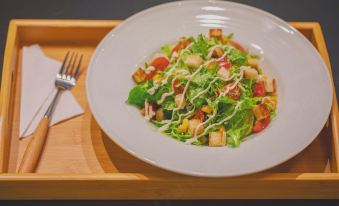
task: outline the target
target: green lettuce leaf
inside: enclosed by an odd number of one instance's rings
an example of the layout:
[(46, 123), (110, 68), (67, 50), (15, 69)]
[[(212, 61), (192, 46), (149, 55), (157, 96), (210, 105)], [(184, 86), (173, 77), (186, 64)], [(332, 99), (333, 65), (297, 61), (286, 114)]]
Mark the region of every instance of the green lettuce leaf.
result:
[[(170, 86), (168, 83), (162, 86), (156, 91), (154, 95), (154, 99), (157, 101), (161, 99), (161, 97), (163, 94), (171, 91)], [(166, 99), (169, 98), (168, 96)]]
[(141, 85), (138, 85), (131, 89), (131, 90), (129, 93), (128, 99), (127, 101), (128, 103), (136, 106), (140, 108), (144, 107), (144, 103), (147, 98), (149, 101), (153, 101), (154, 100), (152, 96), (147, 92), (147, 88)]
[(193, 77), (191, 81), (193, 84), (200, 85), (202, 87), (208, 84), (209, 84), (210, 81), (208, 80), (212, 80), (214, 77), (213, 73), (211, 72), (206, 72), (204, 73), (199, 73)]
[(169, 97), (168, 96), (165, 100), (161, 105), (163, 109), (168, 110), (172, 110), (176, 108), (176, 104), (174, 100), (173, 96)]
[(192, 102), (193, 106), (194, 104), (195, 108), (200, 108), (206, 101), (205, 94), (201, 95), (195, 99), (194, 99), (193, 103), (192, 101), (193, 97), (194, 97), (200, 92), (204, 90), (204, 88), (197, 84), (198, 85), (191, 85), (187, 93), (187, 98), (189, 102)]
[(228, 40), (229, 39), (232, 39), (234, 37), (234, 33), (231, 33), (227, 35)]
[(257, 98), (244, 98), (242, 101), (242, 103), (239, 108), (239, 111), (247, 110), (251, 110), (257, 103), (259, 99)]
[[(236, 101), (232, 99), (228, 96), (223, 96), (219, 97), (217, 101), (218, 101), (218, 111), (221, 113), (225, 112), (226, 111), (227, 111), (226, 114), (228, 114), (232, 111), (236, 104)], [(227, 110), (231, 110), (229, 111)]]
[(201, 54), (204, 59), (206, 59), (208, 54), (208, 50), (209, 44), (208, 40), (204, 35), (200, 34), (199, 34), (196, 41), (194, 41), (194, 44), (190, 47), (190, 51), (193, 53), (196, 53)]
[(173, 128), (169, 133), (171, 136), (179, 140), (184, 142), (185, 140), (192, 137), (192, 135), (188, 134), (182, 134), (178, 132), (177, 128)]
[(174, 47), (174, 46), (170, 44), (167, 44), (161, 47), (161, 51), (168, 57), (170, 57), (171, 54)]
[(250, 110), (242, 110), (244, 111), (237, 112), (237, 114), (227, 124), (228, 129), (227, 130), (227, 144), (231, 147), (238, 147), (240, 144), (242, 139), (250, 134), (251, 134), (252, 129), (254, 120), (254, 116), (252, 111)]
[(239, 66), (246, 65), (248, 64), (247, 58), (246, 54), (236, 49), (232, 49), (228, 55), (229, 60), (230, 58), (231, 63)]
[(254, 96), (253, 95), (253, 86), (255, 82), (255, 80), (248, 79), (245, 79), (241, 80), (240, 84), (244, 90), (243, 92), (242, 90), (241, 96), (240, 98), (242, 99), (250, 97)]
[(276, 111), (271, 111), (270, 114), (270, 118), (272, 121), (273, 117), (274, 119), (276, 115)]
[(239, 67), (235, 65), (234, 65), (229, 69), (230, 75), (239, 74), (240, 72), (240, 67)]

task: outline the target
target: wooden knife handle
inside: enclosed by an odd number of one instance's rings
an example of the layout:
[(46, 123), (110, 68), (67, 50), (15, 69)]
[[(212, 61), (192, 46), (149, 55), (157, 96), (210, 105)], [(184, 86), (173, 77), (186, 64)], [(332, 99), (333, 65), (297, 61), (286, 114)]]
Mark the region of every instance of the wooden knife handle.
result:
[(48, 117), (44, 117), (40, 122), (27, 147), (25, 151), (19, 167), (18, 173), (30, 173), (34, 172), (39, 161), (43, 147), (44, 147), (47, 135), (49, 126), (49, 119)]

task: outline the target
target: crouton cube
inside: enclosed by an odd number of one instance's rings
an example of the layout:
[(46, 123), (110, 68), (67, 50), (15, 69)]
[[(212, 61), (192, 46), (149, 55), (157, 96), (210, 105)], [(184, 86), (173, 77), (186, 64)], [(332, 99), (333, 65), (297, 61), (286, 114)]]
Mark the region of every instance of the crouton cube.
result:
[(225, 146), (226, 144), (226, 132), (224, 130), (220, 130), (216, 132), (210, 132), (209, 135), (209, 146)]
[(214, 49), (212, 53), (212, 57), (215, 58), (219, 58), (223, 56), (224, 52), (225, 51), (221, 48), (223, 47), (218, 47), (214, 48)]
[(193, 55), (189, 55), (184, 62), (188, 67), (195, 69), (199, 67), (199, 66), (203, 64), (204, 61), (199, 55), (195, 54), (191, 54)]
[(245, 69), (244, 70), (244, 76), (246, 79), (250, 79), (255, 80), (258, 78), (258, 71), (255, 69), (248, 67)]
[(184, 37), (181, 37), (179, 41), (180, 44), (183, 44), (183, 48), (184, 48), (190, 44), (191, 42), (188, 38)]
[(215, 28), (217, 29), (210, 29), (209, 31), (209, 35), (211, 38), (215, 38), (221, 40), (223, 35), (222, 33), (222, 29)]
[(249, 57), (248, 58), (248, 64), (252, 67), (256, 69), (258, 69), (259, 60), (257, 58)]
[(261, 120), (266, 118), (270, 116), (270, 113), (268, 109), (265, 104), (261, 104), (254, 106), (252, 110), (257, 120)]
[(274, 92), (275, 90), (275, 79), (266, 78), (264, 81), (264, 84), (266, 92)]
[(161, 121), (164, 120), (164, 113), (162, 108), (159, 108), (156, 112), (155, 116), (156, 114), (156, 119), (157, 121)]
[(136, 83), (141, 83), (145, 81), (147, 77), (147, 75), (143, 69), (139, 68), (133, 73), (132, 77), (133, 79)]

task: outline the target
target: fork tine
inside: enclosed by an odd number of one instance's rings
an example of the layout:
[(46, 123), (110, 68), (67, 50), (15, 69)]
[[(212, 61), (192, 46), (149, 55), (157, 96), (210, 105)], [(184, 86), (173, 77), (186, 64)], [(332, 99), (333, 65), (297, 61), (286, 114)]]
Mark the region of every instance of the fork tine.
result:
[(73, 71), (75, 68), (75, 63), (77, 62), (78, 54), (77, 52), (75, 56), (75, 57), (72, 63), (71, 69), (68, 74), (68, 75), (72, 76), (73, 72)]
[(63, 74), (62, 73), (64, 69), (69, 56), (70, 50), (68, 50), (65, 56), (61, 67), (59, 71), (59, 74)]
[(65, 72), (64, 70), (62, 74), (65, 75), (67, 75), (72, 63), (74, 55), (74, 52), (72, 52), (70, 59), (67, 64)]
[(73, 77), (76, 79), (79, 73), (79, 72), (81, 65), (83, 57), (83, 54), (81, 54), (79, 62), (76, 69), (75, 73)]

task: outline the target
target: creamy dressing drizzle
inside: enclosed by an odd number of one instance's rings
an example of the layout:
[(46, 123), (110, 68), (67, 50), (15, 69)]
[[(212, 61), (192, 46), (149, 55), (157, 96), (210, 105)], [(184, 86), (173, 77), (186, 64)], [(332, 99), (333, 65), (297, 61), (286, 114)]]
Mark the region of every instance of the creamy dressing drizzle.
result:
[(236, 87), (238, 83), (242, 80), (243, 76), (243, 71), (241, 70), (239, 74), (239, 76), (240, 76), (238, 80), (232, 84), (232, 86), (227, 87), (227, 89), (223, 92), (222, 92), (218, 95), (220, 96), (218, 97), (223, 96), (227, 95), (228, 92)]
[(208, 60), (210, 61), (206, 61), (204, 64), (200, 65), (200, 67), (192, 74), (187, 76), (188, 80), (188, 81), (185, 86), (184, 90), (182, 94), (183, 98), (182, 98), (178, 107), (181, 108), (185, 95), (185, 94), (192, 79), (192, 78), (200, 72), (204, 66), (208, 65), (209, 63), (213, 61), (214, 60)]
[(153, 95), (155, 92), (157, 88), (158, 87), (153, 87), (149, 89), (148, 92), (149, 94)]
[(197, 125), (195, 129), (194, 128), (194, 132), (193, 136), (196, 137), (197, 136), (197, 132), (199, 127), (203, 126), (213, 119), (216, 115), (217, 113), (217, 109), (215, 109), (212, 115), (205, 121)]
[[(224, 58), (226, 54), (228, 54), (231, 50), (231, 49), (235, 47), (228, 45), (224, 45), (218, 44), (214, 46), (209, 49), (209, 52), (207, 56), (209, 58), (211, 58), (212, 55), (214, 50), (219, 47), (220, 47), (224, 50), (225, 48), (229, 48), (228, 49), (221, 58)], [(220, 61), (220, 58), (219, 59)]]
[(152, 106), (150, 105), (149, 104), (146, 98), (145, 103), (145, 113), (144, 118), (148, 120), (152, 119), (154, 117), (155, 113), (153, 110)]
[(207, 56), (209, 58), (211, 58), (212, 55), (214, 50), (219, 47), (220, 47), (224, 48), (220, 45), (216, 45), (214, 46), (209, 49), (209, 52)]
[[(170, 96), (174, 94), (174, 93), (173, 89), (171, 92), (163, 93), (160, 99), (157, 103), (159, 104), (163, 103), (163, 102), (166, 98), (166, 97)], [(173, 78), (171, 82), (172, 88), (174, 83), (174, 82), (176, 79), (177, 78)]]
[[(200, 73), (199, 72), (203, 67), (204, 66), (210, 63), (211, 61), (211, 60), (206, 62), (198, 68), (194, 73), (188, 76), (188, 80), (189, 79), (185, 86), (184, 90), (182, 94), (183, 97), (180, 102), (177, 108), (173, 109), (173, 113), (174, 112), (180, 109), (182, 105), (184, 98), (186, 92), (190, 83), (192, 76), (193, 78), (196, 74)], [(172, 113), (172, 117), (171, 122), (168, 123), (162, 126), (157, 130), (162, 131), (163, 131), (167, 129), (173, 122), (172, 123), (173, 119), (173, 115), (174, 116)], [(181, 120), (182, 115), (179, 115), (179, 118), (176, 122)], [(185, 114), (188, 114), (194, 111), (194, 107), (193, 110), (192, 110)]]
[(179, 123), (181, 121), (182, 117), (188, 117), (192, 116), (195, 109), (194, 107), (193, 109), (184, 114), (180, 114), (178, 120), (177, 120), (172, 123)]
[[(207, 61), (196, 70), (193, 74), (185, 76), (188, 80), (188, 81), (185, 86), (183, 93), (182, 92), (183, 97), (180, 102), (179, 106), (177, 108), (173, 109), (173, 112), (180, 110), (181, 107), (184, 100), (185, 93), (186, 93), (192, 78), (196, 75), (201, 71), (203, 67), (216, 60), (211, 59)], [(172, 123), (176, 123), (181, 121), (182, 117), (188, 117), (192, 116), (195, 109), (195, 107), (193, 107), (193, 109), (184, 114), (180, 114), (178, 120), (174, 121), (173, 120), (174, 115), (172, 113), (172, 117), (171, 120), (165, 120), (160, 123), (165, 123), (165, 124), (157, 129), (160, 131), (165, 131)], [(168, 79), (176, 68), (178, 64), (181, 59), (179, 57), (176, 62), (171, 69), (166, 72), (165, 75), (165, 79), (162, 80), (160, 84), (156, 84), (151, 88), (147, 91), (151, 94), (154, 94), (156, 89), (157, 89), (161, 86), (167, 83)], [(228, 45), (215, 45), (209, 49), (209, 53), (212, 53), (215, 48), (222, 46), (223, 50), (227, 47), (229, 48), (228, 49), (224, 54), (223, 56), (217, 59), (216, 61), (220, 61), (221, 60), (230, 52), (233, 47)], [(234, 78), (235, 74), (230, 77), (231, 78), (225, 79), (218, 77), (216, 77), (209, 85), (207, 89), (203, 90), (204, 93), (208, 91), (212, 84), (212, 82), (214, 83), (217, 79), (221, 79), (225, 81), (228, 81)], [(173, 91), (169, 93), (164, 93), (158, 103), (159, 104), (160, 104), (164, 101), (166, 97), (174, 94)], [(177, 56), (180, 56), (190, 48), (194, 43), (190, 43), (185, 49), (181, 50), (179, 55)], [(177, 70), (178, 73), (187, 73), (188, 71), (183, 69), (181, 70)], [(204, 122), (204, 124), (205, 124), (213, 118), (216, 114), (213, 114), (209, 119)], [(192, 101), (199, 96), (203, 94), (201, 92), (193, 98)], [(172, 55), (178, 55), (174, 53), (173, 53)], [(172, 86), (173, 84), (174, 78), (172, 81)], [(173, 59), (172, 57), (171, 60)], [(193, 137), (196, 138), (198, 137)]]
[(199, 140), (197, 139), (205, 135), (206, 135), (206, 134), (210, 128), (215, 127), (213, 126), (218, 126), (222, 124), (226, 121), (232, 118), (236, 113), (242, 103), (242, 101), (241, 101), (239, 102), (238, 102), (233, 112), (230, 116), (225, 117), (224, 119), (217, 123), (212, 124), (205, 128), (204, 130), (205, 131), (200, 134), (201, 135), (195, 136), (186, 140), (185, 143), (187, 144), (191, 144), (196, 141)]
[[(161, 84), (156, 84), (151, 88), (147, 92), (153, 95), (157, 89), (161, 86), (165, 85), (167, 83), (168, 79), (177, 66), (179, 62), (182, 59), (178, 58), (176, 62), (172, 67), (172, 68), (165, 73), (165, 78), (159, 83)], [(220, 61), (222, 59), (230, 52), (233, 47), (228, 45), (216, 45), (212, 47), (211, 47), (209, 51), (211, 53), (216, 48), (222, 46), (223, 49), (228, 48), (228, 49), (225, 53), (224, 51), (224, 55), (216, 60), (216, 61)], [(189, 49), (194, 43), (190, 43), (185, 49), (181, 50), (179, 55), (175, 51), (172, 55), (172, 56), (175, 55), (180, 56), (181, 55)], [(147, 71), (153, 71), (155, 68), (152, 66), (149, 67), (145, 69), (141, 67), (147, 74)], [(205, 64), (208, 62), (209, 63), (213, 61), (214, 60), (208, 60)], [(185, 71), (187, 71), (186, 69)]]
[(156, 67), (150, 66), (146, 68), (140, 67), (140, 68), (145, 71), (146, 74), (148, 74), (156, 69), (154, 68)]
[(174, 94), (173, 90), (172, 92), (164, 93), (162, 94), (161, 99), (156, 103), (160, 104), (164, 102), (163, 101), (167, 98), (166, 97), (170, 96)]
[[(149, 93), (153, 95), (157, 89), (161, 86), (165, 85), (167, 83), (168, 79), (172, 74), (173, 70), (174, 71), (178, 64), (180, 60), (180, 58), (178, 58), (176, 62), (172, 67), (172, 68), (165, 73), (165, 78), (159, 83), (161, 84), (156, 84), (148, 90), (148, 94)], [(193, 44), (192, 42), (191, 44), (190, 44), (184, 49), (180, 51), (180, 55), (179, 56), (188, 50)]]
[(178, 74), (189, 75), (189, 71), (184, 69), (178, 69), (180, 70), (176, 70), (176, 74)]
[(198, 93), (197, 95), (192, 98), (191, 103), (197, 98), (207, 92), (215, 81), (219, 79), (220, 79), (226, 82), (232, 80), (236, 75), (237, 74), (233, 74), (232, 76), (226, 79), (220, 77), (216, 77), (211, 81), (206, 89)]
[[(171, 120), (168, 120), (168, 122), (165, 122), (167, 123), (159, 128), (158, 127), (158, 131), (162, 131), (161, 132), (167, 129), (171, 124), (176, 123), (180, 123), (180, 122), (182, 118), (182, 117), (186, 117), (188, 118), (193, 115), (193, 113), (195, 109), (195, 108), (194, 106), (191, 110), (186, 113), (182, 114), (180, 114), (178, 120), (174, 121), (173, 120), (173, 116), (174, 116), (173, 114)], [(179, 108), (175, 108), (173, 111), (173, 112), (179, 110)]]
[(222, 79), (219, 77), (217, 77), (213, 79), (209, 84), (207, 88), (200, 92), (195, 96), (191, 99), (191, 103), (193, 103), (195, 99), (204, 94), (208, 91), (213, 83), (219, 79)]
[(178, 57), (178, 53), (177, 52), (173, 52), (170, 59), (171, 62), (176, 58)]

